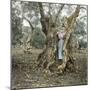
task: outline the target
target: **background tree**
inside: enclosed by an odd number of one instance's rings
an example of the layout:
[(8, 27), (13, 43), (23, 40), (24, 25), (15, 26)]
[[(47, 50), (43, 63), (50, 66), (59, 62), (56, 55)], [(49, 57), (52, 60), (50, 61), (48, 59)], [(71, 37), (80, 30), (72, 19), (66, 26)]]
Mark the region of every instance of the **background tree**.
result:
[(11, 25), (12, 23), (11, 27), (12, 25), (11, 30), (11, 34), (12, 32), (11, 36), (12, 35), (11, 39), (12, 37), (12, 44), (15, 45), (18, 43), (21, 44), (20, 38), (22, 38), (22, 22), (21, 9), (21, 3), (17, 1), (12, 1), (12, 10), (11, 15), (12, 13), (11, 22), (12, 20)]

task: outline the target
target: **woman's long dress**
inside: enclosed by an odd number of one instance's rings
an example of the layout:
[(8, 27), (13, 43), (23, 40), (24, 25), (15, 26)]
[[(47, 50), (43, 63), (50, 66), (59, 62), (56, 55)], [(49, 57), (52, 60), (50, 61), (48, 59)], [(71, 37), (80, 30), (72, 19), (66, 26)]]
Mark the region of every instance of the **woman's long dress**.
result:
[(58, 59), (63, 59), (63, 50), (64, 40), (62, 39), (61, 38), (58, 42)]
[(63, 59), (63, 55), (64, 57), (63, 52), (64, 40), (63, 38), (65, 34), (65, 32), (57, 32), (58, 38), (59, 38), (58, 45), (58, 59)]

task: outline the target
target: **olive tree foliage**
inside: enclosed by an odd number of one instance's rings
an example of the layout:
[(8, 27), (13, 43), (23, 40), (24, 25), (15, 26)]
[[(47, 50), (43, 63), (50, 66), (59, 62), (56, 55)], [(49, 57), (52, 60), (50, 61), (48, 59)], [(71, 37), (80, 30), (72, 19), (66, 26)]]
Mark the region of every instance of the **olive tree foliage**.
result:
[[(30, 47), (30, 45), (35, 47), (38, 48), (43, 48), (44, 46), (45, 40), (45, 36), (41, 29), (42, 28), (40, 22), (40, 15), (38, 7), (38, 3), (28, 2), (21, 2), (22, 10), (22, 16), (23, 22), (27, 22), (28, 24), (29, 29), (30, 27), (30, 33), (29, 33), (25, 31), (28, 35), (27, 37), (29, 37), (29, 39), (27, 39), (25, 43), (29, 45)], [(25, 28), (24, 24), (23, 25)]]
[(11, 7), (12, 5), (11, 10), (11, 35), (12, 45), (16, 45), (17, 43), (21, 44), (20, 38), (22, 38), (22, 22), (21, 9), (21, 3), (17, 1), (12, 0), (11, 3)]
[(23, 20), (26, 20), (30, 26), (30, 27), (32, 30), (33, 31), (35, 27), (38, 23), (39, 19), (38, 21), (38, 14), (37, 7), (37, 3), (27, 2), (21, 2), (22, 8), (22, 16)]
[[(40, 22), (39, 18), (40, 19), (39, 9), (36, 7), (38, 7), (38, 3), (34, 3), (28, 2), (18, 1), (12, 0), (12, 11), (11, 15), (12, 13), (11, 19), (12, 23), (11, 27), (12, 25), (12, 44), (17, 45), (17, 44), (21, 44), (24, 50), (31, 47), (29, 46), (32, 45), (35, 47), (40, 47), (40, 48), (43, 47), (45, 42), (45, 36), (42, 32), (41, 27), (42, 29)], [(39, 38), (38, 39), (38, 40), (35, 39)], [(41, 47), (39, 46), (41, 45)]]
[[(76, 35), (78, 39), (79, 43), (79, 48), (87, 48), (87, 42), (88, 44), (87, 39), (87, 33), (88, 35), (87, 27), (88, 23), (87, 25), (87, 6), (83, 7), (81, 7), (81, 13), (79, 14), (81, 14), (76, 23), (75, 32)], [(82, 13), (83, 13), (83, 14), (82, 15)]]
[[(43, 34), (43, 42), (44, 40), (43, 44), (45, 41), (46, 37), (45, 33), (48, 31), (45, 31), (45, 23), (43, 21), (45, 17), (46, 19), (50, 18), (52, 23), (52, 26), (61, 27), (62, 27), (64, 23), (66, 23), (63, 18), (66, 17), (70, 16), (73, 12), (74, 8), (75, 10), (76, 5), (69, 5), (49, 3), (42, 3), (43, 11), (41, 11), (44, 15), (44, 18), (43, 17), (42, 19), (43, 15), (42, 17), (40, 11), (40, 4), (37, 3), (39, 2), (30, 2), (18, 1), (12, 0), (12, 13), (11, 11), (12, 15), (11, 17), (12, 23), (12, 43), (15, 44), (18, 42), (22, 42), (26, 41), (27, 42), (25, 43), (30, 42), (35, 40), (30, 40), (34, 38), (31, 38), (32, 34), (34, 33), (32, 32), (36, 33), (34, 32), (39, 29), (39, 31), (42, 37)], [(81, 10), (80, 11), (81, 15), (79, 15), (79, 19), (78, 17), (77, 21), (74, 34), (77, 34), (75, 35), (78, 39), (80, 44), (81, 40), (83, 44), (83, 42), (84, 42), (88, 43), (87, 42), (87, 14), (86, 12), (87, 8), (86, 6), (81, 6)], [(29, 23), (25, 26), (24, 24), (26, 24), (22, 22), (26, 22)], [(25, 30), (25, 27), (29, 27), (28, 28), (28, 31), (27, 28)], [(83, 13), (86, 13), (84, 14), (83, 15), (82, 17), (82, 12)], [(28, 32), (29, 29), (30, 33), (30, 35)], [(38, 34), (33, 34), (36, 36)], [(27, 36), (26, 34), (27, 32)], [(23, 40), (24, 38), (25, 40)], [(26, 36), (26, 39), (25, 38)], [(20, 39), (21, 38), (23, 39)]]

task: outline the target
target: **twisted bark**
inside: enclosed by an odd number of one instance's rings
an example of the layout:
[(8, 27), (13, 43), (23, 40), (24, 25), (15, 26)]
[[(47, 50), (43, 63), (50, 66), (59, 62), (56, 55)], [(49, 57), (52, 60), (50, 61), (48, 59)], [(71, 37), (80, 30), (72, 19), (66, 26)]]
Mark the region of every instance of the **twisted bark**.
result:
[(63, 64), (58, 66), (58, 69), (62, 70), (63, 72), (65, 68), (68, 61), (72, 59), (73, 59), (71, 55), (69, 54), (71, 54), (70, 50), (71, 48), (69, 46), (70, 41), (69, 43), (69, 41), (71, 33), (74, 31), (74, 27), (76, 22), (76, 20), (79, 15), (80, 10), (80, 6), (77, 6), (75, 11), (71, 16), (67, 18), (67, 22), (66, 31), (67, 31), (66, 38), (64, 43), (63, 52), (64, 50), (64, 55)]
[[(38, 62), (38, 67), (41, 67), (42, 70), (49, 73), (52, 71), (54, 72), (58, 72), (62, 73), (65, 69), (69, 60), (70, 62), (74, 62), (72, 61), (73, 59), (73, 58), (71, 54), (72, 52), (68, 49), (70, 49), (69, 43), (70, 45), (70, 38), (71, 34), (74, 30), (74, 25), (75, 27), (76, 20), (79, 14), (80, 10), (80, 6), (77, 6), (75, 11), (71, 16), (67, 18), (67, 22), (66, 31), (67, 31), (66, 38), (64, 44), (63, 51), (64, 49), (64, 56), (63, 63), (60, 65), (56, 63), (56, 54), (55, 56), (56, 50), (55, 46), (56, 44), (56, 32), (55, 27), (53, 27), (49, 24), (51, 23), (49, 19), (49, 23), (48, 30), (46, 29), (45, 33), (47, 31), (46, 37), (47, 39), (46, 47), (44, 51), (40, 54), (37, 60)], [(43, 18), (45, 19), (44, 16)], [(46, 23), (45, 24), (46, 26)], [(42, 26), (43, 28), (43, 25)]]

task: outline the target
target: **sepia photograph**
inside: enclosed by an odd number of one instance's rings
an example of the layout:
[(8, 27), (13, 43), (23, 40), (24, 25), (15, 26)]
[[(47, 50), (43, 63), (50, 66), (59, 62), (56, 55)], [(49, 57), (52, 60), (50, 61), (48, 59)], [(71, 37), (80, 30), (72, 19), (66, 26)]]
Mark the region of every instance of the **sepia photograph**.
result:
[(53, 3), (47, 2), (26, 1), (20, 0), (11, 0), (11, 51), (11, 90), (29, 89), (36, 88), (58, 87), (75, 86), (83, 85), (87, 85), (88, 83), (88, 5), (80, 4), (75, 4), (59, 3), (51, 2)]

